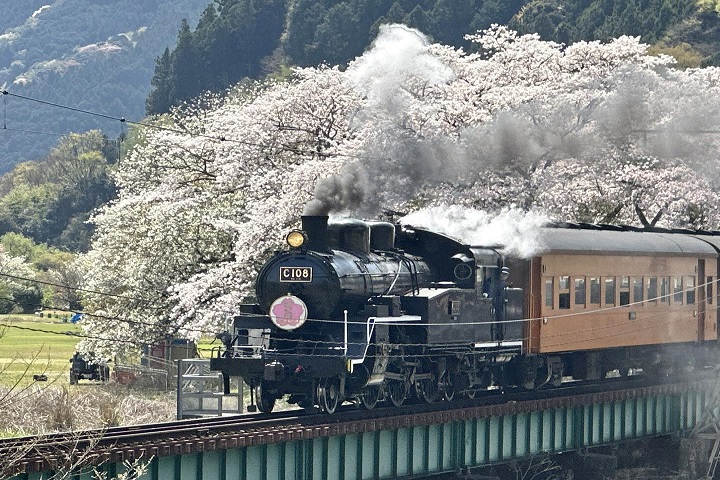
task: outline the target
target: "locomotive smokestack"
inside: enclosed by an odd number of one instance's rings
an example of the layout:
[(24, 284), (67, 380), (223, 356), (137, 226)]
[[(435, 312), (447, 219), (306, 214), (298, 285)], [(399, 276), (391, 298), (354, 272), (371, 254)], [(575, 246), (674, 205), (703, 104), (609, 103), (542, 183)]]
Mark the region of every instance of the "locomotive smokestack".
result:
[(328, 221), (329, 217), (325, 215), (304, 215), (301, 217), (302, 223), (302, 228), (306, 233), (308, 237), (308, 241), (307, 248), (311, 250), (322, 251), (327, 250), (327, 237)]

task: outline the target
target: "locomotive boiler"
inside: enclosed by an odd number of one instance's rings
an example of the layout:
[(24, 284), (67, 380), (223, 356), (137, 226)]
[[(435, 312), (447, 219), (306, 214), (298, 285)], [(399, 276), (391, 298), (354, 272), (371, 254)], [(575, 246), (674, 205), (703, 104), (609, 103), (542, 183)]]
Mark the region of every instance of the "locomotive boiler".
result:
[(232, 330), (219, 335), (224, 345), (214, 353), (210, 366), (226, 377), (239, 376), (251, 387), (252, 402), (264, 413), (273, 410), (276, 400), (286, 395), (288, 402), (332, 413), (346, 399), (373, 408), (379, 401), (398, 406), (409, 400), (433, 402), (493, 389), (534, 389), (567, 381), (640, 373), (656, 375), (674, 368), (689, 369), (710, 359), (717, 340), (717, 282), (720, 236), (700, 233), (567, 224), (539, 229), (542, 248), (530, 258), (513, 257), (502, 245), (472, 245), (427, 229), (390, 223), (353, 220), (328, 221), (328, 216), (304, 216), (301, 228), (287, 234), (288, 249), (277, 253), (264, 264), (256, 280), (257, 303), (242, 305)]

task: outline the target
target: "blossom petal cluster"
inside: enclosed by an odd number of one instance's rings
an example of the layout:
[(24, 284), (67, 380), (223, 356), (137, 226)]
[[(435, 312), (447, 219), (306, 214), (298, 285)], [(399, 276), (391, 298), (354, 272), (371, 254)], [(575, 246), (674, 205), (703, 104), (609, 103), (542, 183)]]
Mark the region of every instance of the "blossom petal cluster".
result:
[(157, 128), (143, 128), (138, 144), (118, 168), (119, 199), (94, 215), (97, 233), (87, 258), (86, 305), (89, 312), (81, 349), (107, 356), (137, 351), (140, 345), (159, 343), (169, 336), (195, 339), (227, 328), (242, 302), (254, 299), (253, 279), (261, 263), (281, 247), (285, 233), (296, 226), (302, 213), (377, 218), (386, 208), (410, 212), (452, 205), (483, 211), (525, 211), (558, 221), (641, 224), (643, 218), (665, 227), (719, 228), (718, 135), (713, 132), (720, 112), (720, 69), (677, 70), (670, 56), (650, 56), (638, 38), (622, 37), (608, 43), (584, 42), (565, 46), (498, 26), (467, 36), (478, 48), (471, 53), (430, 42), (422, 33), (400, 25), (385, 25), (371, 49), (343, 70), (328, 66), (296, 69), (290, 79), (240, 84), (223, 95), (208, 95), (157, 120)]

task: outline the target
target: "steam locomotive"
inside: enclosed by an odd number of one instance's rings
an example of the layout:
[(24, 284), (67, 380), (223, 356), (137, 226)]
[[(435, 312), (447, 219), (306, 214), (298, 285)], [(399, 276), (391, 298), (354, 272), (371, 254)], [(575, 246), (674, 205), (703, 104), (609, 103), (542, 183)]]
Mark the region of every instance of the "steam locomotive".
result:
[(234, 320), (234, 331), (219, 334), (223, 345), (212, 354), (211, 369), (222, 372), (225, 379), (239, 375), (251, 388), (252, 402), (261, 412), (270, 412), (279, 398), (287, 395), (289, 403), (332, 413), (345, 401), (354, 401), (369, 409), (383, 401), (398, 406), (411, 399), (433, 402), (495, 389), (535, 389), (568, 381), (637, 374), (658, 375), (680, 369), (690, 370), (711, 360), (717, 339), (717, 283), (720, 235), (698, 232), (566, 224), (542, 229), (538, 234), (543, 248), (530, 258), (515, 257), (500, 245), (471, 245), (427, 229), (379, 221), (368, 222), (350, 219), (329, 222), (327, 216), (303, 216), (302, 227), (287, 234), (288, 250), (274, 254), (260, 270), (256, 283), (257, 304), (243, 305)]

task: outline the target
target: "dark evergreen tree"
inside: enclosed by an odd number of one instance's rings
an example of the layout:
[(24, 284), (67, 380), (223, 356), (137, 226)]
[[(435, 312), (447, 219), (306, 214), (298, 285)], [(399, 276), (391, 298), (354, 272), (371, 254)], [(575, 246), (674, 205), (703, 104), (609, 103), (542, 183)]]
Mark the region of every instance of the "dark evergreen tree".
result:
[(475, 0), (438, 0), (429, 15), (430, 28), (429, 32), (437, 42), (447, 44), (467, 47), (469, 44), (464, 40), (464, 36), (470, 32), (470, 24), (478, 7)]
[(193, 34), (186, 20), (183, 20), (180, 29), (177, 46), (171, 55), (173, 77), (170, 98), (172, 104), (176, 105), (184, 101), (190, 100), (203, 91), (204, 87), (200, 80), (200, 72), (204, 71), (205, 64), (203, 64), (202, 57), (193, 38)]
[(202, 14), (198, 22), (197, 31), (201, 32), (207, 29), (211, 28), (212, 24), (217, 20), (218, 16), (217, 11), (214, 4), (210, 3), (207, 7)]
[(306, 66), (316, 64), (322, 61), (316, 53), (318, 49), (315, 40), (315, 33), (319, 25), (323, 22), (325, 13), (330, 5), (328, 0), (296, 0), (288, 13), (287, 30), (286, 38), (283, 44), (284, 50), (292, 63), (302, 66)]
[(158, 114), (169, 111), (171, 104), (171, 96), (173, 80), (173, 76), (172, 62), (169, 48), (165, 48), (164, 54), (157, 58), (154, 76), (151, 80), (152, 89), (146, 101), (146, 113), (149, 115)]
[(315, 40), (317, 56), (315, 60), (333, 65), (338, 64), (345, 64), (350, 60), (362, 54), (367, 42), (366, 30), (361, 32), (360, 18), (348, 2), (342, 2), (329, 9), (324, 18), (324, 22), (319, 25), (316, 31)]
[(404, 23), (409, 26), (423, 32), (429, 32), (429, 22), (428, 17), (424, 9), (420, 5), (416, 5), (411, 12), (407, 14), (404, 18)]
[[(198, 27), (193, 33), (186, 21), (182, 23), (176, 48), (170, 55), (169, 70), (165, 56), (158, 60), (152, 83), (155, 88), (147, 100), (147, 113), (165, 113), (173, 106), (192, 99), (206, 91), (221, 91), (245, 78), (258, 78), (262, 73), (261, 65), (263, 58), (270, 56), (278, 45), (284, 26), (286, 0), (216, 0), (216, 4), (208, 6), (199, 20)], [(171, 71), (168, 81), (164, 80), (167, 70)]]
[(381, 25), (388, 24), (402, 23), (408, 12), (403, 8), (399, 2), (394, 2), (385, 15), (382, 16), (374, 22), (370, 29), (368, 42), (377, 37)]

